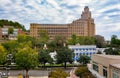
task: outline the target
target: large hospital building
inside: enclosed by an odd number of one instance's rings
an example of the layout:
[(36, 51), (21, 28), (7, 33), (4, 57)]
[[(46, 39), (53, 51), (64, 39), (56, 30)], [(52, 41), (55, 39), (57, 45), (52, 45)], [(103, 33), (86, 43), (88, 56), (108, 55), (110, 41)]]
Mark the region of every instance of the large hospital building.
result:
[(30, 26), (30, 34), (32, 37), (36, 37), (40, 36), (38, 34), (40, 30), (46, 30), (48, 32), (50, 39), (54, 38), (56, 35), (60, 35), (64, 36), (68, 38), (72, 38), (70, 37), (74, 34), (77, 36), (94, 36), (95, 34), (95, 27), (94, 20), (91, 16), (91, 12), (89, 10), (88, 6), (85, 6), (84, 10), (81, 15), (81, 18), (80, 18), (76, 20), (71, 23), (67, 24), (43, 24), (31, 23)]

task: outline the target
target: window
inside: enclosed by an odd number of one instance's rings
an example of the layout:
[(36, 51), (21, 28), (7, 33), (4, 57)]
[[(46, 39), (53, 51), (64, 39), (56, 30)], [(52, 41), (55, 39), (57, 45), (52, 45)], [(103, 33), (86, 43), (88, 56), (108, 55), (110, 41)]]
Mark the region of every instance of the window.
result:
[(119, 78), (119, 71), (117, 70), (113, 70), (112, 75), (113, 73), (113, 78)]
[(107, 78), (107, 67), (103, 66), (103, 76), (106, 78)]
[(88, 55), (88, 52), (85, 54)]
[(75, 50), (78, 51), (78, 49)]
[(78, 53), (76, 53), (76, 56), (78, 56)]
[(98, 68), (98, 64), (95, 62), (93, 62), (93, 70), (94, 70), (98, 72), (99, 71)]

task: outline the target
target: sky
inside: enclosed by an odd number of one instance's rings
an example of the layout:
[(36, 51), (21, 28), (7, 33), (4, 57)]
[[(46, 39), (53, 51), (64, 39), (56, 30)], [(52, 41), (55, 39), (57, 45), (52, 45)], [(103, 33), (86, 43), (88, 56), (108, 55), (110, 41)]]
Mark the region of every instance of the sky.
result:
[(110, 40), (111, 36), (113, 35), (117, 35), (118, 38), (120, 38), (120, 0), (0, 0), (0, 19), (5, 19), (9, 20), (16, 21), (24, 25), (26, 29), (30, 29), (30, 23), (48, 24), (65, 24), (72, 23), (73, 20), (77, 20), (77, 19), (81, 18), (81, 14), (85, 6), (88, 6), (92, 14), (92, 18), (94, 18), (94, 20), (96, 27), (96, 35), (100, 35), (104, 36), (106, 40)]

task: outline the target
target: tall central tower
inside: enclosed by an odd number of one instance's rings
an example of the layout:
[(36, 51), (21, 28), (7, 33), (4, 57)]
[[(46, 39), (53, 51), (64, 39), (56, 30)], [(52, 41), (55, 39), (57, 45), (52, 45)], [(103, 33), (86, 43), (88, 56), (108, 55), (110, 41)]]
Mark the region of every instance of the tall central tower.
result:
[(87, 24), (88, 28), (87, 26), (88, 36), (94, 36), (95, 34), (95, 27), (94, 20), (91, 16), (91, 12), (89, 10), (88, 6), (85, 6), (84, 10), (81, 15), (81, 18), (82, 20), (86, 20), (88, 25)]
[(95, 27), (94, 20), (91, 16), (91, 12), (89, 10), (88, 6), (85, 6), (84, 10), (81, 15), (81, 19), (76, 20), (71, 23), (69, 29), (68, 29), (71, 34), (69, 36), (71, 37), (72, 34), (75, 34), (77, 36), (94, 36), (95, 34)]
[(87, 5), (84, 9), (84, 10), (81, 15), (81, 19), (90, 19), (91, 17), (91, 11), (90, 13), (89, 9)]

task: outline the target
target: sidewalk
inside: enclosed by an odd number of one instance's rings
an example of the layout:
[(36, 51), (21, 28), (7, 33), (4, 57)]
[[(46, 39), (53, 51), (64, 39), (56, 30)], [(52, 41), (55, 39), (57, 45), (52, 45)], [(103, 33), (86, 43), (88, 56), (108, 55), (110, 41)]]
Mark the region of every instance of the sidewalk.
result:
[[(28, 78), (49, 78), (47, 76), (39, 77), (35, 77), (31, 76)], [(7, 78), (19, 78), (16, 76), (10, 76)]]

